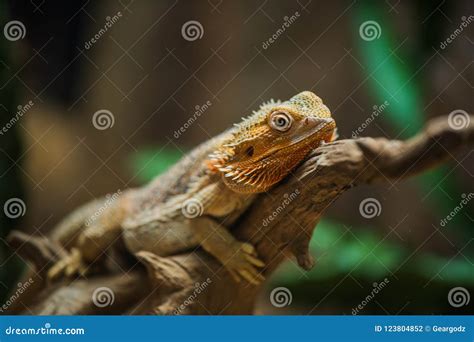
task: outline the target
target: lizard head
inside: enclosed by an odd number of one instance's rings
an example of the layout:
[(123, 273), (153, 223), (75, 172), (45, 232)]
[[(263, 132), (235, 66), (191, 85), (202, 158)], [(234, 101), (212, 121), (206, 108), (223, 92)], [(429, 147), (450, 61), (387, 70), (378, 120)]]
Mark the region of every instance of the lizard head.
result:
[(334, 141), (336, 125), (329, 110), (323, 103), (321, 99), (312, 92), (304, 91), (284, 102), (276, 101), (271, 101), (260, 106), (259, 110), (255, 111), (232, 129), (227, 140), (210, 157), (209, 164), (211, 169), (221, 173), (225, 184), (234, 191), (241, 193), (257, 193), (266, 191), (272, 186), (280, 181), (306, 157), (309, 152), (324, 142)]

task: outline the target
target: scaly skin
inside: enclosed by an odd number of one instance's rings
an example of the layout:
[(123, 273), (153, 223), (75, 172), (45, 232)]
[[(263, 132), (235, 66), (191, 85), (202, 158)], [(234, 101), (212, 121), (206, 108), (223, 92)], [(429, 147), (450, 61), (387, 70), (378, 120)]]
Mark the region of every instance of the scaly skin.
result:
[(104, 200), (82, 207), (62, 222), (53, 237), (70, 251), (69, 256), (56, 264), (47, 272), (51, 281), (63, 275), (69, 276), (86, 273), (88, 265), (99, 259), (105, 250), (116, 240), (122, 239), (129, 252), (134, 253), (142, 250), (149, 251), (161, 256), (173, 255), (195, 247), (201, 246), (220, 261), (237, 281), (244, 279), (256, 285), (264, 279), (257, 269), (264, 266), (252, 245), (236, 240), (226, 227), (232, 225), (253, 201), (258, 193), (265, 192), (284, 178), (306, 157), (309, 152), (323, 143), (334, 140), (336, 126), (329, 110), (315, 94), (305, 91), (284, 102), (270, 102), (262, 105), (260, 109), (229, 130), (197, 147), (165, 173), (143, 188), (128, 190), (102, 212), (100, 216), (87, 227), (83, 225), (94, 211), (104, 207)]

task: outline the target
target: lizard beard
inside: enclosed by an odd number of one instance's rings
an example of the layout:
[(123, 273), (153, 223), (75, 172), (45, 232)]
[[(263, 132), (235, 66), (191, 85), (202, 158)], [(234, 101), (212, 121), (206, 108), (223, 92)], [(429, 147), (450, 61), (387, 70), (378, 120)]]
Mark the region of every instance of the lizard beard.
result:
[(260, 160), (241, 162), (243, 163), (236, 162), (229, 164), (224, 167), (226, 171), (223, 175), (223, 180), (226, 185), (235, 192), (244, 193), (258, 193), (267, 191), (274, 185), (278, 183), (290, 173), (306, 156), (312, 150), (311, 146), (304, 146), (298, 149), (286, 149), (280, 150), (271, 155)]

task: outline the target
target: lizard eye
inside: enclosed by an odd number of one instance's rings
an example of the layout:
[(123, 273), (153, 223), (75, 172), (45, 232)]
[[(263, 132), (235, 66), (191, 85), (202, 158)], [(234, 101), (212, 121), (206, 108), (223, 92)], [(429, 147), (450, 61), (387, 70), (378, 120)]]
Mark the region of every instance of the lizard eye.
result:
[(269, 120), (269, 126), (273, 128), (280, 131), (287, 131), (291, 126), (292, 122), (292, 118), (288, 113), (281, 111), (277, 111), (273, 113), (272, 113)]

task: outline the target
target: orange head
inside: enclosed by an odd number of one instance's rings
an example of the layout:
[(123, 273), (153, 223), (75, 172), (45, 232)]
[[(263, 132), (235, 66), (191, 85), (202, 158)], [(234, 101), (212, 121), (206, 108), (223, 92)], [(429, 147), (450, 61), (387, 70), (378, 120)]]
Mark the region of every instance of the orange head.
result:
[(255, 193), (264, 192), (281, 180), (304, 159), (311, 150), (317, 147), (323, 142), (334, 141), (336, 125), (329, 110), (323, 103), (321, 99), (312, 92), (304, 91), (284, 102), (274, 101), (264, 104), (256, 111), (232, 129), (230, 138), (217, 150), (210, 157), (210, 162), (222, 175), (224, 183), (233, 190), (240, 193)]

